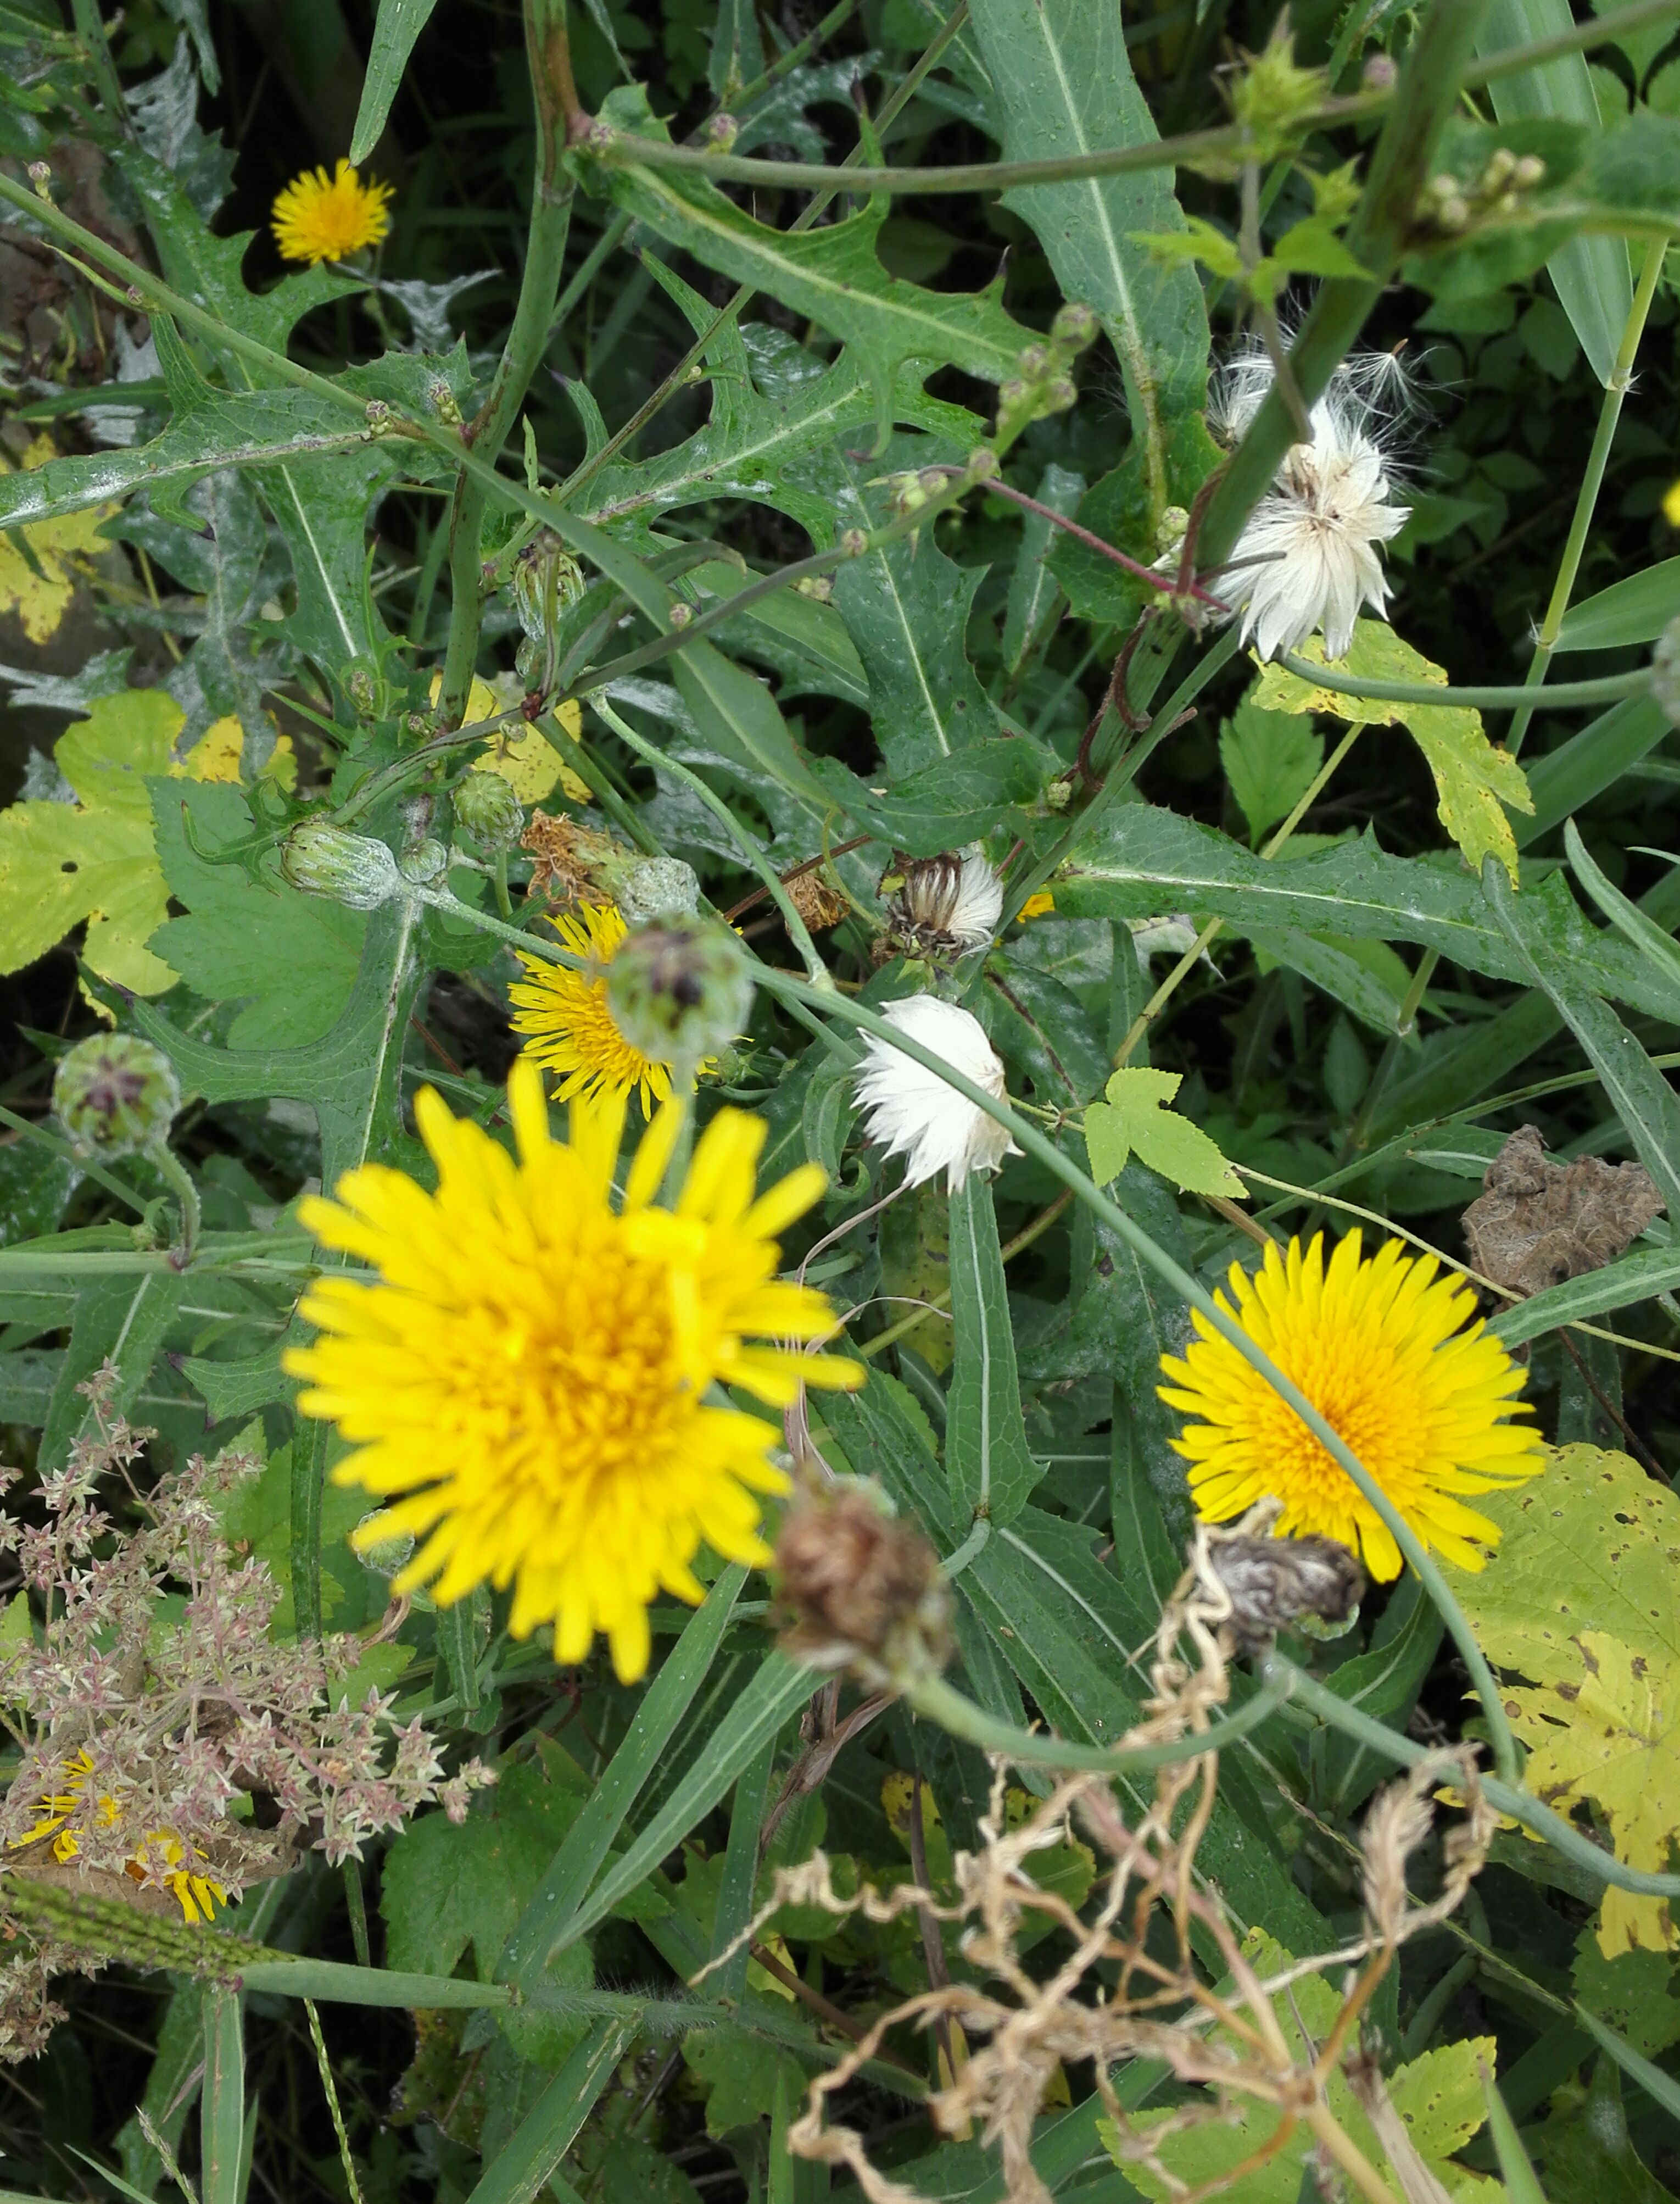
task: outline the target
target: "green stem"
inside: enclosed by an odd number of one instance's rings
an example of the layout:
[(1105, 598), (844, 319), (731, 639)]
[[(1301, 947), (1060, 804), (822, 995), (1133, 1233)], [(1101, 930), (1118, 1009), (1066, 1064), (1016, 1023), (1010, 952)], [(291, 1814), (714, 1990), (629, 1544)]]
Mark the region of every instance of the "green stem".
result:
[[(1608, 1885), (1638, 1894), (1671, 1898), (1680, 1894), (1680, 1875), (1650, 1873), (1631, 1868), (1600, 1849), (1587, 1835), (1518, 1786), (1503, 1780), (1510, 1772), (1501, 1767), (1500, 1778), (1483, 1776), (1481, 1785), (1488, 1803), (1551, 1844), (1555, 1849)], [(1368, 1716), (1275, 1651), (1259, 1662), (1259, 1673), (1265, 1680), (1285, 1683), (1288, 1701), (1400, 1766), (1413, 1768), (1427, 1757), (1428, 1749)]]
[(757, 840), (741, 825), (731, 809), (696, 773), (660, 749), (633, 729), (602, 697), (592, 698), (592, 709), (646, 763), (680, 781), (724, 824), (772, 898), (813, 986), (829, 988), (833, 984), (804, 921), (786, 888)]
[(97, 0), (72, 0), (72, 15), (77, 34), (86, 47), (96, 86), (114, 124), (126, 135), (133, 137), (132, 125)]
[[(1530, 685), (1457, 686), (1400, 682), (1337, 671), (1293, 654), (1283, 654), (1278, 661), (1289, 673), (1335, 694), (1375, 701), (1493, 709), (1520, 706), (1530, 696)], [(1555, 686), (1547, 691), (1547, 703), (1560, 708), (1615, 702), (1642, 693), (1649, 688), (1649, 673), (1642, 667), (1634, 672)]]
[(136, 1190), (99, 1164), (96, 1158), (80, 1153), (73, 1143), (51, 1133), (44, 1127), (0, 1105), (0, 1123), (70, 1164), (78, 1173), (98, 1184), (138, 1215), (144, 1215), (148, 1204)]
[(503, 848), (496, 852), (492, 870), (492, 885), (499, 914), (504, 921), (512, 921), (513, 915), (508, 884), (508, 851)]
[(1269, 1719), (1294, 1688), (1287, 1677), (1269, 1681), (1238, 1711), (1204, 1731), (1192, 1733), (1170, 1742), (1145, 1746), (1105, 1748), (1023, 1731), (985, 1712), (941, 1678), (934, 1677), (903, 1685), (903, 1698), (923, 1717), (936, 1722), (949, 1733), (1020, 1765), (1058, 1769), (1085, 1769), (1127, 1774), (1139, 1774), (1226, 1749)]
[[(1543, 684), (1573, 590), (1639, 345), (1668, 248), (1666, 242), (1652, 241), (1648, 248), (1611, 375), (1605, 389), (1599, 419), (1555, 581), (1527, 672), (1524, 687), (1533, 689)], [(1519, 753), (1533, 714), (1533, 703), (1521, 703), (1514, 713), (1505, 744), (1513, 756)], [(1547, 704), (1558, 704), (1559, 690), (1548, 691)]]
[(183, 1271), (192, 1265), (196, 1251), (201, 1224), (201, 1205), (197, 1188), (184, 1164), (163, 1140), (146, 1147), (145, 1156), (162, 1173), (178, 1198), (180, 1219), (180, 1235), (175, 1248), (171, 1253), (170, 1259), (174, 1267)]
[(1471, 1685), (1480, 1698), (1500, 1774), (1516, 1777), (1517, 1750), (1488, 1662), (1440, 1570), (1394, 1503), (1320, 1410), (1207, 1290), (1047, 1137), (1024, 1117), (859, 1001), (818, 992), (786, 972), (760, 966), (755, 975), (759, 986), (774, 997), (844, 1021), (910, 1058), (1010, 1133), (1020, 1148), (1048, 1168), (1101, 1223), (1121, 1237), (1143, 1262), (1195, 1309), (1263, 1378), (1340, 1466), (1382, 1521), (1440, 1614), (1464, 1661)]
[[(490, 389), (476, 419), (463, 433), (464, 442), (480, 450), (493, 469), (549, 341), (564, 266), (574, 188), (562, 172), (561, 159), (569, 136), (583, 119), (571, 71), (564, 0), (525, 0), (524, 14), (527, 55), (537, 120), (536, 146), (525, 262), (515, 314)], [(464, 714), (476, 658), (482, 615), (481, 539), (487, 493), (464, 469), (457, 477), (450, 526), (451, 614), (439, 707), (442, 725), (458, 726)]]

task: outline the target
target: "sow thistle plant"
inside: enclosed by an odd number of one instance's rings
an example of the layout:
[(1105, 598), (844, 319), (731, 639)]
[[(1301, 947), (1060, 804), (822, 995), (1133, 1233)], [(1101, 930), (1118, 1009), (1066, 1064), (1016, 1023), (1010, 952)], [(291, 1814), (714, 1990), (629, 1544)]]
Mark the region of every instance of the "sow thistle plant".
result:
[(1395, 7), (1023, 0), (858, 8), (451, 10), (395, 0), (346, 16), (149, 6), (61, 29), (31, 0), (0, 13), (0, 204), (18, 311), (0, 301), (0, 600), (41, 661), (0, 669), (39, 749), (0, 816), (0, 963), (14, 1016), (0, 1099), (0, 1418), (14, 1473), (0, 1528), (0, 2056), (60, 2061), (5, 2114), (7, 2178), (67, 2194), (63, 2077), (119, 2037), (157, 2062), (102, 2087), (75, 2146), (121, 2194), (529, 2196), (802, 2195), (804, 2159), (873, 2203), (970, 2194), (1415, 2204), (1658, 2193), (1680, 2039), (1672, 1372), (1680, 900), (1665, 737), (1680, 714), (1671, 326), (1680, 134), (1665, 86), (1680, 0)]

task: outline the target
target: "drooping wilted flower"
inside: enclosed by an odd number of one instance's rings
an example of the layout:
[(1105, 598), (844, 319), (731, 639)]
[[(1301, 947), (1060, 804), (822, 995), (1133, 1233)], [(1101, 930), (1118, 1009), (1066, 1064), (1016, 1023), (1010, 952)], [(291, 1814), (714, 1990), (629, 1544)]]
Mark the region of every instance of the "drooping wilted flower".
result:
[(886, 927), (876, 950), (878, 963), (895, 954), (949, 960), (990, 945), (997, 931), (1003, 910), (1003, 887), (979, 843), (948, 853), (905, 862), (896, 868), (897, 881), (886, 903)]
[[(1007, 1154), (1019, 1152), (1007, 1130), (936, 1074), (882, 1039), (870, 1037), (857, 1083), (858, 1100), (868, 1113), (867, 1135), (891, 1155), (907, 1156), (907, 1182), (917, 1185), (944, 1171), (950, 1192), (974, 1169), (996, 1170)], [(1005, 1093), (1005, 1069), (978, 1020), (966, 1010), (929, 995), (917, 995), (882, 1006), (887, 1022), (1000, 1101)]]
[[(1322, 632), (1328, 661), (1346, 656), (1362, 604), (1381, 615), (1389, 594), (1377, 549), (1405, 525), (1409, 508), (1393, 501), (1384, 441), (1404, 371), (1388, 354), (1372, 354), (1344, 364), (1310, 412), (1311, 441), (1292, 447), (1270, 490), (1257, 505), (1217, 584), (1227, 601), (1242, 612), (1242, 636), (1267, 660), (1295, 649), (1314, 632)], [(1233, 442), (1247, 429), (1271, 387), (1275, 370), (1263, 351), (1239, 354), (1222, 373), (1212, 409), (1216, 426)]]

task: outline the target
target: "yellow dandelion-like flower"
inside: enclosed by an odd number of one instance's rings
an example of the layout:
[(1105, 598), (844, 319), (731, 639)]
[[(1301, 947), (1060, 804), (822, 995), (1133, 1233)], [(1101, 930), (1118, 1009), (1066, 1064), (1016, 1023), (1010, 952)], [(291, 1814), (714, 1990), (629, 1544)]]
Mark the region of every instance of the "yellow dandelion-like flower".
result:
[(344, 260), (363, 248), (378, 244), (389, 234), (392, 187), (383, 183), (363, 181), (346, 159), (340, 158), (331, 178), (323, 167), (303, 174), (287, 185), (275, 198), (271, 223), (281, 252), (288, 259), (312, 264)]
[[(611, 1015), (607, 998), (606, 967), (628, 933), (627, 924), (616, 905), (583, 905), (576, 914), (561, 914), (550, 919), (565, 947), (590, 961), (589, 969), (576, 972), (523, 951), (516, 951), (528, 975), (528, 984), (512, 986), (509, 998), (517, 1007), (511, 1029), (527, 1037), (524, 1054), (536, 1064), (562, 1075), (553, 1099), (639, 1094), (644, 1116), (671, 1096), (671, 1066), (645, 1056), (624, 1039)], [(698, 1067), (703, 1072), (713, 1068), (709, 1062)]]
[[(126, 1873), (137, 1882), (145, 1882), (154, 1854), (162, 1860), (168, 1871), (163, 1880), (177, 1900), (188, 1926), (213, 1920), (216, 1906), (228, 1904), (224, 1887), (186, 1865), (190, 1849), (171, 1831), (151, 1831), (142, 1839), (140, 1851), (126, 1863)], [(14, 1849), (50, 1839), (53, 1858), (62, 1865), (80, 1856), (80, 1845), (68, 1822), (83, 1802), (94, 1762), (85, 1749), (69, 1759), (60, 1772), (61, 1790), (44, 1793), (34, 1808), (38, 1825), (27, 1836), (14, 1840)], [(115, 1798), (101, 1793), (94, 1810), (100, 1827), (115, 1827), (122, 1811)], [(190, 1847), (192, 1857), (204, 1860), (208, 1857), (197, 1846)]]
[(624, 1087), (572, 1100), (569, 1143), (552, 1140), (539, 1070), (522, 1059), (507, 1087), (518, 1160), (427, 1089), (416, 1099), (416, 1122), (440, 1174), (435, 1195), (392, 1168), (364, 1165), (340, 1181), (337, 1202), (311, 1200), (299, 1212), (320, 1240), (374, 1266), (379, 1283), (324, 1277), (306, 1295), (302, 1311), (324, 1336), (287, 1357), (287, 1368), (312, 1383), (298, 1404), (307, 1415), (333, 1419), (356, 1449), (334, 1472), (335, 1481), (396, 1498), (354, 1533), (359, 1549), (409, 1535), (424, 1542), (393, 1584), (399, 1592), (425, 1584), (447, 1605), (484, 1582), (515, 1588), (509, 1626), (517, 1636), (552, 1621), (557, 1659), (575, 1664), (602, 1631), (622, 1680), (638, 1679), (648, 1660), (648, 1605), (660, 1589), (694, 1603), (704, 1594), (690, 1565), (702, 1538), (728, 1560), (766, 1564), (758, 1495), (787, 1490), (769, 1455), (779, 1429), (713, 1394), (727, 1384), (778, 1410), (793, 1403), (801, 1383), (845, 1389), (861, 1381), (861, 1365), (751, 1341), (809, 1342), (834, 1327), (825, 1295), (775, 1278), (778, 1234), (819, 1197), (825, 1175), (807, 1164), (754, 1198), (763, 1121), (725, 1109), (704, 1130), (672, 1207), (654, 1206), (685, 1111), (668, 1102), (641, 1138), (617, 1207), (612, 1188), (628, 1103)]
[[(1322, 1234), (1308, 1247), (1269, 1246), (1257, 1276), (1233, 1265), (1228, 1275), (1236, 1307), (1219, 1293), (1218, 1303), (1312, 1402), (1352, 1449), (1421, 1541), (1465, 1570), (1481, 1570), (1498, 1528), (1454, 1496), (1525, 1481), (1543, 1466), (1539, 1434), (1511, 1419), (1532, 1413), (1518, 1398), (1524, 1373), (1478, 1320), (1473, 1292), (1457, 1277), (1438, 1277), (1435, 1258), (1410, 1258), (1393, 1239), (1364, 1262), (1358, 1230), (1341, 1240), (1326, 1266)], [(1323, 1533), (1359, 1550), (1372, 1578), (1387, 1581), (1399, 1575), (1402, 1557), (1391, 1533), (1344, 1471), (1261, 1376), (1199, 1312), (1192, 1311), (1196, 1336), (1181, 1358), (1163, 1355), (1162, 1399), (1193, 1419), (1174, 1446), (1191, 1465), (1187, 1480), (1203, 1520), (1225, 1522), (1269, 1496), (1282, 1502), (1278, 1535)]]

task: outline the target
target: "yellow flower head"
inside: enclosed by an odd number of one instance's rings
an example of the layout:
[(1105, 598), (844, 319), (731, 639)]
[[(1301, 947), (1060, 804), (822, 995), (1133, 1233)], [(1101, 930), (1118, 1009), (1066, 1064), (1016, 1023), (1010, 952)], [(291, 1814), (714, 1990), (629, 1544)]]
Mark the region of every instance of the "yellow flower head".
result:
[(300, 175), (281, 190), (274, 202), (272, 227), (282, 255), (288, 259), (311, 264), (344, 260), (362, 248), (379, 244), (389, 232), (392, 187), (381, 182), (363, 183), (348, 161), (340, 157), (330, 179), (323, 167)]
[(682, 1124), (683, 1105), (668, 1102), (642, 1137), (615, 1207), (612, 1184), (628, 1104), (624, 1088), (572, 1101), (569, 1143), (552, 1140), (539, 1071), (521, 1060), (507, 1087), (518, 1160), (427, 1089), (416, 1099), (416, 1122), (440, 1174), (435, 1195), (391, 1168), (364, 1165), (340, 1181), (337, 1201), (305, 1201), (299, 1214), (322, 1241), (374, 1266), (378, 1283), (324, 1277), (306, 1295), (302, 1312), (324, 1336), (287, 1358), (287, 1369), (313, 1383), (298, 1403), (305, 1414), (333, 1419), (356, 1449), (334, 1477), (395, 1500), (355, 1533), (359, 1549), (407, 1535), (425, 1542), (394, 1583), (399, 1591), (424, 1584), (447, 1605), (485, 1581), (514, 1588), (510, 1627), (517, 1636), (552, 1621), (559, 1662), (579, 1662), (600, 1630), (622, 1680), (638, 1679), (648, 1661), (648, 1605), (660, 1589), (694, 1603), (704, 1592), (689, 1564), (702, 1538), (726, 1559), (767, 1563), (757, 1495), (787, 1489), (768, 1455), (777, 1428), (712, 1393), (727, 1384), (779, 1410), (806, 1384), (847, 1389), (861, 1380), (861, 1365), (750, 1342), (753, 1333), (794, 1342), (827, 1334), (834, 1321), (823, 1294), (776, 1279), (777, 1235), (819, 1195), (824, 1174), (807, 1164), (754, 1199), (762, 1121), (725, 1109), (705, 1129), (672, 1209), (654, 1206)]
[(1040, 889), (1029, 897), (1022, 905), (1019, 916), (1021, 921), (1029, 921), (1041, 915), (1053, 913), (1056, 908), (1053, 892), (1044, 889)]
[[(188, 1849), (176, 1834), (167, 1830), (148, 1832), (142, 1840), (139, 1851), (126, 1863), (126, 1873), (137, 1882), (144, 1882), (155, 1857), (169, 1869), (163, 1879), (181, 1907), (184, 1921), (189, 1925), (212, 1921), (216, 1906), (228, 1904), (224, 1887), (187, 1867)], [(86, 1749), (69, 1758), (60, 1772), (61, 1790), (43, 1794), (36, 1806), (37, 1828), (13, 1844), (27, 1846), (51, 1837), (51, 1854), (61, 1865), (78, 1857), (81, 1846), (68, 1822), (84, 1801), (87, 1780), (94, 1764)], [(98, 1826), (109, 1828), (118, 1822), (121, 1810), (115, 1797), (101, 1793), (94, 1810)], [(202, 1859), (208, 1857), (194, 1846), (192, 1856)]]
[(625, 1098), (639, 1091), (643, 1116), (651, 1116), (653, 1102), (664, 1102), (671, 1095), (670, 1066), (644, 1055), (624, 1039), (612, 1016), (607, 1000), (606, 966), (625, 938), (628, 926), (616, 905), (584, 905), (575, 914), (562, 914), (551, 921), (566, 948), (590, 960), (589, 969), (576, 972), (523, 951), (516, 951), (528, 975), (528, 984), (512, 986), (509, 998), (517, 1007), (511, 1028), (527, 1038), (524, 1054), (536, 1064), (562, 1075), (553, 1099), (567, 1101), (577, 1096)]
[[(1216, 1298), (1340, 1433), (1423, 1543), (1467, 1570), (1479, 1570), (1499, 1535), (1495, 1526), (1453, 1496), (1525, 1481), (1543, 1466), (1539, 1434), (1511, 1419), (1532, 1413), (1518, 1399), (1523, 1373), (1479, 1321), (1460, 1329), (1475, 1312), (1475, 1295), (1457, 1277), (1438, 1277), (1435, 1258), (1411, 1259), (1391, 1239), (1366, 1263), (1357, 1229), (1340, 1242), (1326, 1266), (1322, 1234), (1307, 1247), (1269, 1245), (1257, 1276), (1233, 1265), (1228, 1277), (1237, 1305)], [(1359, 1551), (1372, 1578), (1387, 1581), (1399, 1575), (1402, 1557), (1390, 1532), (1341, 1468), (1261, 1376), (1199, 1312), (1192, 1311), (1196, 1335), (1182, 1358), (1163, 1355), (1162, 1398), (1194, 1420), (1174, 1445), (1191, 1465), (1187, 1479), (1203, 1520), (1225, 1522), (1269, 1495), (1282, 1502), (1278, 1535), (1324, 1533)]]

